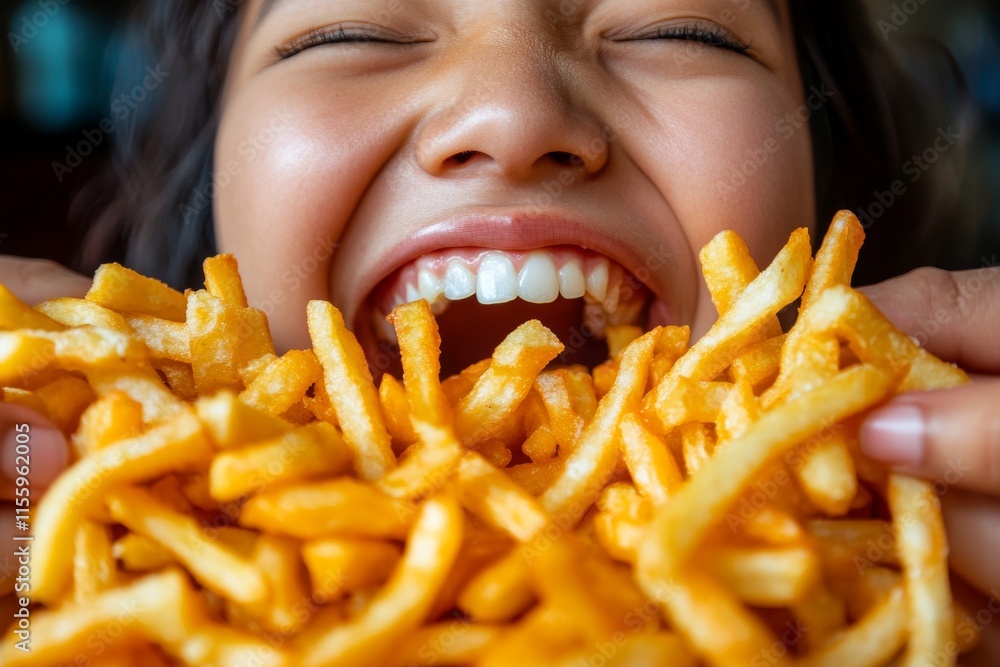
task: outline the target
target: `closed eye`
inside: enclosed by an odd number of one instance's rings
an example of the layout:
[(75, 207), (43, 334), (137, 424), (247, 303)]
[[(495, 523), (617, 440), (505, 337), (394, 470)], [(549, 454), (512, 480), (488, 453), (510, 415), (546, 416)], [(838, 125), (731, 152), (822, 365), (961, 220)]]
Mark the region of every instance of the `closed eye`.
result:
[(699, 25), (670, 25), (658, 27), (654, 30), (629, 39), (634, 40), (676, 40), (694, 42), (708, 46), (732, 51), (744, 55), (751, 47), (751, 43), (743, 43), (736, 39), (730, 32), (719, 26), (710, 27)]
[(280, 59), (290, 58), (308, 49), (319, 46), (337, 44), (360, 44), (367, 43), (404, 45), (417, 43), (423, 40), (413, 40), (400, 35), (391, 35), (366, 28), (352, 27), (340, 25), (313, 30), (274, 49)]

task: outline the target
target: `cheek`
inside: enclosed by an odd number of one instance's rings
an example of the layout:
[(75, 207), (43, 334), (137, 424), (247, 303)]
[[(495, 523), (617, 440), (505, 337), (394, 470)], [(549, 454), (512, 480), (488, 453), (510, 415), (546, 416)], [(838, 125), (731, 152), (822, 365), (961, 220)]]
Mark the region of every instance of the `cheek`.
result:
[(216, 150), (215, 228), (219, 251), (233, 253), (239, 262), (249, 300), (268, 314), (278, 348), (300, 347), (309, 343), (305, 325), (305, 306), (310, 299), (329, 299), (329, 269), (346, 222), (380, 166), (380, 157), (367, 149), (378, 126), (364, 107), (329, 104), (337, 100), (302, 90), (310, 88), (299, 84), (294, 87), (248, 86), (230, 101), (221, 125)]
[[(646, 171), (655, 181), (682, 226), (693, 253), (699, 252), (716, 234), (725, 229), (735, 230), (743, 237), (759, 265), (766, 266), (796, 227), (814, 227), (813, 167), (808, 117), (786, 88), (749, 80), (743, 81), (725, 80), (664, 99), (657, 118), (662, 124), (650, 134), (662, 138), (654, 152), (648, 153)], [(704, 332), (717, 316), (702, 283), (694, 327), (696, 335)]]

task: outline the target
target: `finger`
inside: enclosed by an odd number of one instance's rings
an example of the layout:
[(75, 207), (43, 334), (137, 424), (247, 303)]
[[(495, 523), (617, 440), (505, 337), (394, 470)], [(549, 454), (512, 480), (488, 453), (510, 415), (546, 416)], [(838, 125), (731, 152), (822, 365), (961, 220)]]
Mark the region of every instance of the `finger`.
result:
[(0, 507), (0, 598), (14, 591), (18, 565), (14, 555), (15, 543), (14, 539), (15, 512), (14, 507), (7, 503), (2, 503)]
[(1000, 496), (1000, 380), (988, 379), (946, 390), (902, 394), (867, 418), (860, 431), (861, 450), (869, 457), (888, 464), (901, 471), (961, 488)]
[(949, 560), (952, 568), (966, 581), (982, 593), (1000, 595), (1000, 568), (996, 566), (997, 556), (1000, 551), (1000, 498), (992, 497), (959, 489), (947, 489), (942, 498), (942, 509), (950, 550)]
[(1000, 653), (1000, 590), (986, 596), (952, 572), (951, 582), (954, 598), (964, 613), (957, 622), (956, 631), (956, 639), (963, 643), (971, 638), (974, 633), (979, 635), (978, 643), (967, 653), (962, 655), (959, 663), (965, 667), (996, 667), (996, 658)]
[(48, 299), (58, 297), (84, 297), (91, 285), (91, 280), (52, 261), (4, 256), (0, 258), (0, 283), (6, 286), (13, 294), (26, 303), (33, 305)]
[(960, 272), (951, 272), (930, 268), (922, 268), (879, 284), (861, 289), (894, 324), (938, 357), (958, 364), (966, 370), (994, 373), (1000, 372), (1000, 347), (996, 343), (996, 332), (1000, 326), (1000, 266), (991, 265), (980, 269)]
[[(25, 486), (29, 489), (30, 498), (36, 498), (68, 464), (68, 445), (61, 431), (51, 422), (36, 412), (22, 406), (0, 403), (0, 497), (9, 500), (14, 499), (17, 488)], [(27, 483), (15, 481), (20, 477), (26, 478)]]

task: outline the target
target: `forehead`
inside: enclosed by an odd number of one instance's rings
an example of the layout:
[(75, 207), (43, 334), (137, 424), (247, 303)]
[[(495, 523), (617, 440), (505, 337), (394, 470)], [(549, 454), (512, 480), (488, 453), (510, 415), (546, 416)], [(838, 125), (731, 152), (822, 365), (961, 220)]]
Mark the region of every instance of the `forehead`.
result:
[[(252, 23), (255, 25), (262, 21), (275, 7), (285, 4), (294, 4), (299, 0), (255, 0), (251, 5), (251, 10), (249, 16), (252, 17)], [(772, 11), (779, 20), (783, 17), (783, 6), (787, 0), (733, 0), (733, 4), (739, 7), (745, 7), (747, 4), (756, 3), (762, 4)], [(257, 5), (254, 11), (254, 5)]]

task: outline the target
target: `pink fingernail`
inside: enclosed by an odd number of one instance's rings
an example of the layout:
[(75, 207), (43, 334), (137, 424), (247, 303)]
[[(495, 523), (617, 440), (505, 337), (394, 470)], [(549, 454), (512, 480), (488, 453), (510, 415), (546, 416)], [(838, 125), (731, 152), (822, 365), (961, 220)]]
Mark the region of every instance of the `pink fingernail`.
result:
[(913, 466), (920, 464), (924, 459), (926, 424), (923, 412), (917, 405), (902, 404), (889, 406), (875, 412), (865, 421), (860, 434), (860, 442), (863, 453), (873, 459), (894, 465)]
[(31, 481), (32, 486), (47, 487), (65, 466), (67, 462), (65, 438), (60, 431), (37, 426), (29, 423), (14, 423), (3, 435), (0, 445), (0, 469), (8, 479), (13, 480), (20, 476), (19, 472), (29, 471), (28, 477)]

